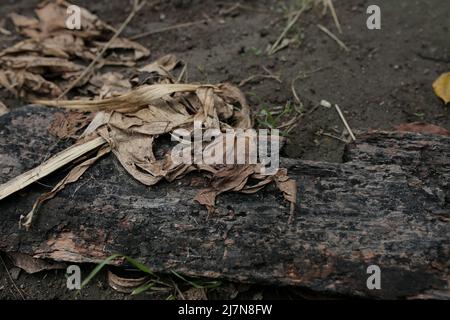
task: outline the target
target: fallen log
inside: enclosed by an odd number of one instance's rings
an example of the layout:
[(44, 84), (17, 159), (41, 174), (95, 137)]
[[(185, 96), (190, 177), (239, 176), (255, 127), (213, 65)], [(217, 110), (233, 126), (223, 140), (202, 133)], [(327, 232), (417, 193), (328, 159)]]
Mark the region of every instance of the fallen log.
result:
[[(31, 230), (26, 231), (19, 228), (19, 216), (27, 212), (37, 197), (65, 173), (60, 172), (1, 200), (0, 251), (27, 254), (37, 258), (76, 263), (99, 262), (113, 253), (123, 253), (140, 260), (156, 272), (174, 271), (187, 275), (227, 279), (240, 282), (302, 287), (319, 292), (373, 298), (449, 298), (450, 204), (450, 165), (448, 161), (450, 138), (414, 134), (378, 132), (364, 136), (347, 146), (343, 163), (329, 163), (284, 159), (281, 163), (298, 183), (298, 202), (295, 222), (288, 225), (289, 206), (272, 185), (253, 195), (223, 194), (218, 198), (216, 214), (209, 218), (205, 209), (192, 201), (197, 191), (208, 182), (200, 175), (193, 174), (172, 183), (163, 182), (148, 188), (128, 175), (114, 157), (106, 156), (88, 170), (82, 179), (67, 187), (53, 199), (43, 204)], [(67, 142), (60, 142), (48, 133), (54, 111), (43, 107), (24, 107), (0, 117), (0, 184), (40, 164), (47, 156), (67, 147)], [(367, 289), (367, 269), (372, 264), (381, 268), (381, 290)]]

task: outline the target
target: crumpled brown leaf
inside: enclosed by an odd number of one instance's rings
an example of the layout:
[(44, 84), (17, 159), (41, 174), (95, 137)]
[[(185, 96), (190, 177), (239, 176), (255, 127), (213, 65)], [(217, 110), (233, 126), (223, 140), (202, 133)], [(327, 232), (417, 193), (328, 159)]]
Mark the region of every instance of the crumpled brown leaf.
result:
[(17, 252), (12, 252), (7, 255), (15, 266), (23, 270), (29, 274), (31, 274), (46, 270), (65, 269), (66, 265), (61, 263), (57, 263), (51, 262), (45, 260), (34, 258), (31, 256)]
[[(260, 175), (260, 165), (235, 165), (233, 166), (227, 166), (214, 173), (211, 183), (209, 187), (200, 191), (196, 196), (194, 200), (201, 204), (206, 206), (211, 215), (214, 211), (216, 198), (219, 194), (230, 191), (245, 193), (247, 194), (256, 193), (270, 183), (275, 182), (279, 190), (283, 192), (284, 198), (290, 202), (290, 214), (289, 223), (293, 218), (296, 201), (297, 193), (296, 181), (288, 177), (286, 169), (279, 169), (275, 175)], [(254, 180), (259, 180), (256, 184), (252, 185), (246, 184), (250, 178)]]

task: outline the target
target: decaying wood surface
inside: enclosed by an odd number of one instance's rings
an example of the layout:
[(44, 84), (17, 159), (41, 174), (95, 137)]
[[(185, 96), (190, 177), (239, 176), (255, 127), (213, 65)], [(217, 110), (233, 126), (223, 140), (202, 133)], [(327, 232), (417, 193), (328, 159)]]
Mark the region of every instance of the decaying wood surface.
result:
[[(49, 190), (45, 185), (52, 185), (67, 172), (68, 168), (0, 201), (0, 250), (28, 254), (34, 257), (69, 262), (98, 262), (115, 252), (126, 254), (140, 260), (157, 272), (176, 271), (183, 274), (233, 280), (242, 282), (297, 286), (323, 293), (380, 298), (449, 298), (450, 216), (450, 138), (433, 136), (379, 132), (365, 135), (346, 147), (343, 163), (326, 163), (284, 159), (281, 163), (298, 182), (298, 202), (295, 222), (288, 226), (289, 205), (272, 185), (254, 195), (226, 194), (219, 196), (216, 214), (208, 219), (206, 210), (192, 201), (196, 193), (207, 181), (199, 175), (194, 174), (170, 184), (164, 182), (152, 187), (146, 187), (130, 177), (113, 157), (107, 156), (87, 171), (83, 178), (66, 189), (42, 206), (30, 231), (20, 230), (18, 221), (21, 214), (26, 214), (39, 194)], [(40, 107), (25, 107), (0, 117), (0, 184), (34, 167), (66, 146), (69, 142), (59, 141), (48, 133), (54, 111)], [(374, 264), (381, 268), (381, 290), (367, 290), (367, 267)]]

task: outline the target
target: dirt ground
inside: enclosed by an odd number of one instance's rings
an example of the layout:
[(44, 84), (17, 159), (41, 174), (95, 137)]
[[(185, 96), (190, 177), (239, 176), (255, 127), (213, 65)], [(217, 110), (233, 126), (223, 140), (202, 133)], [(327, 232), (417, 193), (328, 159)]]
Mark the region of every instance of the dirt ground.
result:
[[(431, 85), (440, 74), (450, 70), (450, 2), (439, 0), (380, 0), (376, 1), (356, 0), (335, 1), (336, 10), (344, 32), (339, 35), (330, 15), (322, 16), (320, 7), (304, 14), (290, 31), (288, 37), (298, 36), (299, 41), (271, 56), (265, 53), (267, 46), (275, 41), (286, 25), (285, 13), (287, 8), (298, 8), (300, 1), (241, 1), (242, 6), (230, 11), (236, 1), (171, 0), (152, 8), (148, 6), (141, 11), (124, 31), (124, 36), (131, 36), (145, 31), (208, 18), (207, 22), (180, 29), (155, 34), (138, 40), (152, 51), (147, 62), (170, 52), (187, 63), (189, 81), (216, 83), (227, 81), (237, 83), (254, 75), (266, 74), (265, 68), (280, 77), (281, 84), (273, 79), (256, 78), (243, 86), (256, 116), (262, 110), (274, 110), (294, 99), (291, 84), (299, 74), (308, 73), (309, 77), (298, 79), (293, 85), (304, 106), (304, 115), (290, 134), (288, 142), (283, 151), (285, 156), (310, 160), (340, 162), (344, 143), (319, 132), (340, 136), (344, 128), (335, 110), (317, 106), (323, 100), (339, 104), (355, 134), (372, 129), (390, 129), (401, 123), (423, 121), (450, 129), (450, 110), (434, 95)], [(15, 281), (27, 298), (42, 299), (69, 299), (74, 295), (65, 289), (65, 278), (62, 272), (51, 271), (29, 276), (22, 272)], [(84, 6), (111, 24), (117, 26), (126, 18), (130, 9), (129, 1), (114, 0), (102, 1), (71, 1)], [(12, 12), (30, 14), (39, 0), (3, 0), (0, 6), (1, 18)], [(245, 287), (244, 297), (300, 297), (287, 289)], [(101, 280), (83, 292), (83, 298), (130, 298), (112, 290)], [(366, 26), (366, 8), (375, 1), (382, 9), (382, 30), (368, 30)], [(0, 298), (12, 298), (16, 295), (3, 266), (0, 266)], [(322, 24), (338, 36), (351, 49), (347, 52), (318, 28), (316, 24)], [(26, 104), (2, 90), (0, 99), (11, 108)], [(0, 36), (2, 50), (18, 40), (19, 35)], [(11, 23), (7, 20), (4, 27), (13, 31)]]

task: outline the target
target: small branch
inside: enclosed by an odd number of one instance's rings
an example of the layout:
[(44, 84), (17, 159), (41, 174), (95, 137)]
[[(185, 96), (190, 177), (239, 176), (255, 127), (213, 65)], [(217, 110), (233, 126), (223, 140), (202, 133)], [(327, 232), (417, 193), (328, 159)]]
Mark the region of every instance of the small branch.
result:
[(335, 106), (335, 107), (343, 123), (350, 135), (353, 141), (357, 140), (356, 139), (352, 131), (343, 114), (340, 108), (336, 103)]
[(252, 75), (241, 81), (238, 85), (240, 87), (241, 87), (252, 81), (257, 78), (270, 79), (272, 79), (276, 81), (281, 84), (282, 82), (280, 75), (277, 75), (272, 72), (269, 70), (264, 66), (262, 66), (263, 70), (268, 74), (260, 74)]
[(341, 35), (343, 33), (342, 30), (341, 26), (336, 13), (332, 0), (326, 0), (326, 3), (328, 7), (329, 7), (332, 14), (333, 19), (335, 23), (336, 27)]
[(300, 9), (288, 23), (287, 25), (281, 34), (275, 42), (268, 51), (269, 56), (270, 55), (274, 54), (277, 50), (280, 44), (286, 35), (287, 33), (293, 26), (297, 21), (302, 13), (306, 10), (306, 6), (305, 6), (301, 9)]
[(195, 25), (204, 23), (210, 20), (208, 19), (203, 19), (198, 21), (188, 22), (182, 23), (170, 26), (144, 32), (130, 37), (131, 40), (135, 40), (139, 39), (155, 34), (164, 32), (178, 29), (182, 28), (186, 28)]

